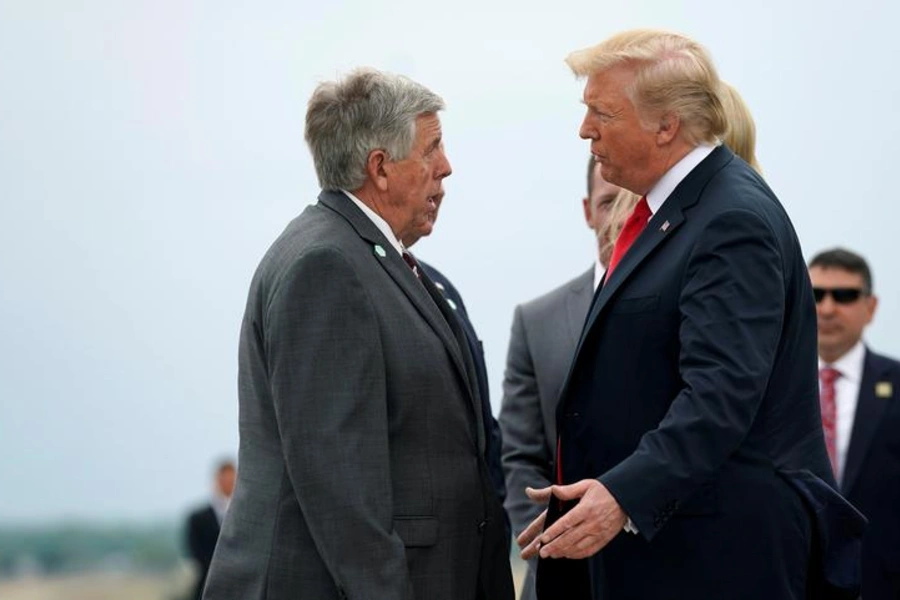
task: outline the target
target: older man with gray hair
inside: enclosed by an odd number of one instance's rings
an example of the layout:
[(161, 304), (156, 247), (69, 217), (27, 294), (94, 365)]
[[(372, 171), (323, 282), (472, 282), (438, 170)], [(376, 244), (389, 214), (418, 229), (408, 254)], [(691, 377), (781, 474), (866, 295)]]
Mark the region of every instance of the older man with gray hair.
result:
[(306, 135), (322, 190), (317, 203), (291, 222), (265, 255), (252, 281), (241, 333), (239, 362), (240, 470), (232, 504), (224, 522), (204, 594), (207, 600), (356, 599), (391, 600), (433, 599), (510, 600), (513, 594), (502, 509), (491, 485), (484, 459), (485, 435), (473, 361), (460, 323), (428, 278), (405, 251), (401, 240), (430, 233), (445, 178), (452, 172), (443, 148), (439, 116), (444, 101), (422, 85), (400, 76), (364, 68), (337, 82), (322, 83), (311, 96), (306, 117)]
[(555, 485), (528, 492), (534, 500), (551, 504), (520, 536), (524, 557), (540, 555), (537, 576), (538, 598), (672, 599), (789, 600), (855, 597), (859, 587), (859, 536), (864, 519), (836, 492), (820, 425), (817, 388), (816, 323), (813, 295), (799, 242), (784, 208), (759, 174), (718, 142), (727, 129), (717, 73), (706, 50), (686, 35), (640, 29), (621, 33), (595, 46), (574, 53), (566, 60), (576, 75), (587, 77), (583, 98), (587, 110), (579, 134), (587, 140), (606, 180), (641, 196), (616, 241), (604, 280), (593, 300), (558, 402)]

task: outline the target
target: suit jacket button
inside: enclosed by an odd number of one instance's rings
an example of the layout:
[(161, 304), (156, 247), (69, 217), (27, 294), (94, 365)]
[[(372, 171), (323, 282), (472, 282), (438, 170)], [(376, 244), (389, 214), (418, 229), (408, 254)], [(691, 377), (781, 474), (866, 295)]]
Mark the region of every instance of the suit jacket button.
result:
[(483, 533), (487, 526), (488, 520), (484, 519), (477, 525), (479, 533)]

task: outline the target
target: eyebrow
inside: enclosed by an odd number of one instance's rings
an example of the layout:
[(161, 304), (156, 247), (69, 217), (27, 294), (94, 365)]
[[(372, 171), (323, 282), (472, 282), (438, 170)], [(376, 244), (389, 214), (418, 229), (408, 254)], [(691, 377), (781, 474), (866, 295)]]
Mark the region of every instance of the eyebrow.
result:
[(442, 136), (439, 135), (436, 139), (432, 141), (430, 145), (426, 148), (426, 152), (428, 152), (432, 151), (437, 148), (440, 144), (442, 140)]

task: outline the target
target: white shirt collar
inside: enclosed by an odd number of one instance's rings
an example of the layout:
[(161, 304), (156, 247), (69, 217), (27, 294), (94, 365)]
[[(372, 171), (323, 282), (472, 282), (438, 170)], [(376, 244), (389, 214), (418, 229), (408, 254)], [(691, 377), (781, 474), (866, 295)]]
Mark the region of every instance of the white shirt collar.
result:
[(715, 149), (715, 145), (705, 144), (700, 144), (693, 149), (679, 161), (668, 170), (646, 195), (648, 204), (652, 214), (656, 213), (682, 180)]
[(218, 521), (221, 524), (230, 504), (230, 498), (224, 496), (218, 492), (214, 492), (210, 500), (210, 503), (216, 515)]
[(861, 339), (846, 353), (840, 358), (832, 364), (828, 364), (819, 359), (819, 369), (828, 366), (832, 367), (840, 373), (842, 378), (846, 379), (853, 382), (860, 382), (862, 375), (864, 365), (865, 353), (865, 346)]
[(596, 291), (599, 286), (601, 281), (606, 273), (606, 267), (604, 267), (598, 258), (595, 262), (594, 269), (593, 289)]
[(352, 200), (375, 225), (399, 254), (403, 255), (404, 249), (403, 244), (398, 239), (387, 222), (379, 215), (348, 190), (341, 190), (346, 196)]

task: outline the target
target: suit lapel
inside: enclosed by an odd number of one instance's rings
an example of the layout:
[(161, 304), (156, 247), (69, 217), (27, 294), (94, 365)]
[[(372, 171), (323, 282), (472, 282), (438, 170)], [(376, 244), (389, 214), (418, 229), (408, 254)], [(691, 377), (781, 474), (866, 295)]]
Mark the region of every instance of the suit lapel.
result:
[[(379, 257), (378, 263), (394, 281), (433, 330), (445, 346), (471, 398), (473, 389), (460, 346), (448, 321), (442, 313), (437, 303), (373, 222), (342, 192), (322, 191), (319, 197), (320, 204), (342, 216), (351, 225), (361, 238), (372, 245), (372, 252)], [(376, 244), (384, 249), (385, 256), (375, 253)]]
[(469, 391), (470, 405), (476, 424), (478, 447), (483, 452), (485, 444), (480, 394), (477, 387), (477, 377), (473, 358), (469, 349), (467, 335), (463, 328), (462, 322), (448, 305), (446, 299), (427, 274), (424, 269), (421, 269), (421, 283), (431, 297), (434, 303), (438, 308), (446, 322), (450, 327), (456, 340), (458, 349), (461, 354), (467, 375), (463, 377)]
[(866, 455), (870, 447), (876, 430), (892, 398), (888, 397), (879, 397), (876, 390), (878, 383), (887, 380), (887, 371), (875, 355), (866, 349), (862, 378), (847, 456), (840, 487), (845, 496), (849, 495), (858, 476)]
[(577, 345), (586, 320), (593, 295), (593, 289), (594, 267), (592, 266), (588, 271), (573, 282), (566, 297), (566, 308), (569, 338), (573, 346)]
[(600, 315), (609, 305), (618, 290), (647, 259), (656, 248), (675, 233), (685, 221), (685, 211), (697, 203), (704, 188), (714, 174), (720, 170), (733, 159), (735, 155), (723, 144), (715, 149), (679, 183), (647, 225), (621, 260), (611, 275), (607, 274), (594, 296), (567, 376), (561, 392), (561, 399), (565, 398), (570, 378), (587, 335), (596, 324)]

